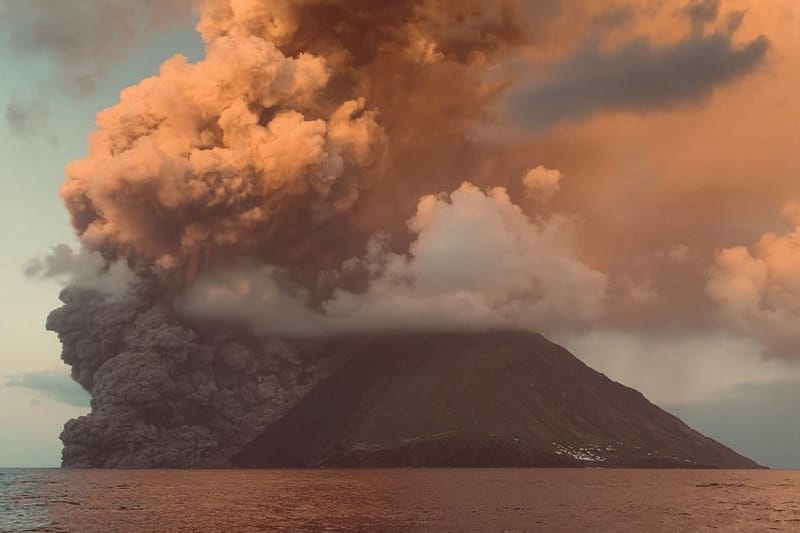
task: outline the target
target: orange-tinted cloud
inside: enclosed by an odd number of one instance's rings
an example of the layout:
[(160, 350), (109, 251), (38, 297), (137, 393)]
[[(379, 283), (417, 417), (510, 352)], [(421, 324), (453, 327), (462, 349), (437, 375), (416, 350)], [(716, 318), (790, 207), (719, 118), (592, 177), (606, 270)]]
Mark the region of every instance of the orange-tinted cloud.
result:
[[(750, 370), (768, 380), (791, 364), (758, 361), (764, 346), (794, 346), (796, 231), (762, 238), (754, 250), (735, 247), (758, 240), (765, 228), (776, 228), (786, 198), (800, 198), (797, 88), (800, 72), (794, 1), (472, 0), (209, 0), (202, 2), (199, 27), (207, 55), (195, 65), (178, 56), (164, 63), (160, 73), (122, 92), (120, 103), (100, 113), (87, 156), (69, 166), (62, 192), (85, 251), (44, 260), (42, 270), (63, 262), (71, 287), (62, 292), (63, 307), (51, 313), (47, 327), (58, 333), (75, 379), (93, 392), (93, 413), (66, 425), (64, 460), (74, 465), (215, 465), (325, 373), (307, 368), (286, 338), (273, 344), (259, 337), (390, 329), (521, 327), (556, 332), (567, 341), (583, 338), (609, 359), (654, 348), (659, 359), (677, 351), (696, 355), (665, 381), (697, 375), (698, 360), (719, 386), (739, 382)], [(118, 300), (96, 289), (115, 267), (131, 276), (135, 286)], [(508, 94), (528, 95), (522, 128), (500, 112)], [(536, 168), (562, 171), (565, 180), (542, 172), (520, 179)], [(731, 354), (736, 369), (720, 368), (721, 354)], [(549, 202), (522, 201), (532, 189)], [(284, 380), (274, 378), (277, 366), (292, 368)], [(673, 366), (636, 366), (639, 374)], [(140, 442), (135, 454), (125, 443)]]
[[(745, 246), (726, 248), (718, 252), (706, 290), (709, 296), (718, 306), (720, 317), (725, 325), (731, 329), (751, 335), (761, 341), (776, 355), (795, 356), (800, 352), (800, 261), (800, 225), (786, 234), (765, 233), (751, 249)], [(783, 212), (796, 224), (800, 224), (797, 205), (789, 204)]]
[[(571, 258), (608, 278), (605, 313), (593, 319), (605, 328), (694, 330), (715, 327), (705, 286), (715, 250), (757, 238), (757, 228), (775, 223), (782, 198), (800, 193), (790, 170), (798, 165), (796, 126), (800, 111), (790, 95), (797, 81), (797, 37), (791, 26), (792, 2), (777, 0), (756, 4), (740, 1), (663, 2), (647, 6), (627, 1), (512, 2), (399, 0), (386, 3), (288, 0), (281, 2), (210, 0), (202, 4), (200, 28), (208, 55), (195, 66), (175, 57), (164, 65), (161, 74), (125, 91), (120, 104), (100, 114), (88, 157), (71, 165), (63, 192), (84, 244), (113, 258), (128, 257), (163, 270), (219, 271), (242, 259), (290, 274), (283, 286), (305, 291), (311, 306), (320, 306), (337, 288), (354, 295), (370, 289), (368, 276), (333, 285), (320, 274), (338, 269), (347, 258), (364, 255), (376, 233), (389, 235), (386, 254), (408, 257), (418, 236), (405, 225), (421, 198), (436, 191), (453, 191), (465, 180), (485, 190), (504, 185), (514, 205), (530, 194), (550, 201), (524, 204), (531, 221), (560, 212), (575, 216)], [(546, 95), (519, 116), (539, 125), (532, 136), (495, 114), (508, 94)], [(563, 180), (545, 172), (549, 167), (569, 177)]]

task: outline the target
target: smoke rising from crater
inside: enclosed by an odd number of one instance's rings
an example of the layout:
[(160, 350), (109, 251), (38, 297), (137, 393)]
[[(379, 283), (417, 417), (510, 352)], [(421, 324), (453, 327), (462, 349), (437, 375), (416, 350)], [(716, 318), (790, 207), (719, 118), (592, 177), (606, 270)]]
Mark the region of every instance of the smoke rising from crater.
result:
[(287, 59), (270, 41), (251, 36), (236, 38), (224, 36), (207, 43), (207, 57), (195, 65), (177, 55), (162, 66), (160, 74), (124, 91), (119, 104), (98, 114), (98, 131), (91, 137), (88, 158), (70, 164), (62, 193), (84, 245), (94, 249), (107, 248), (155, 262), (167, 269), (184, 262), (197, 250), (219, 248), (241, 251), (256, 250), (296, 228), (284, 228), (305, 222), (308, 232), (338, 212), (350, 208), (363, 184), (363, 168), (374, 163), (383, 133), (372, 110), (366, 110), (364, 100), (345, 101), (323, 117), (310, 110), (311, 101), (329, 80), (329, 67), (323, 59), (307, 55)]
[[(498, 125), (497, 108), (520, 77), (518, 65), (578, 45), (569, 13), (582, 13), (576, 26), (597, 25), (611, 31), (634, 15), (611, 17), (620, 2), (566, 2), (562, 11), (549, 2), (502, 0), (391, 0), (204, 0), (197, 28), (205, 44), (205, 57), (196, 64), (179, 55), (165, 61), (158, 74), (122, 91), (119, 103), (99, 113), (86, 156), (69, 164), (61, 191), (82, 248), (75, 252), (62, 248), (29, 266), (31, 276), (66, 278), (62, 307), (49, 315), (48, 328), (58, 333), (73, 378), (92, 394), (92, 413), (66, 424), (64, 464), (86, 466), (223, 466), (231, 455), (347, 357), (359, 334), (391, 330), (448, 330), (510, 327), (550, 331), (580, 326), (605, 316), (613, 279), (587, 261), (579, 238), (581, 219), (557, 204), (573, 175), (536, 160), (540, 147), (488, 139), (480, 133)], [(558, 101), (559, 117), (595, 116), (604, 107), (639, 110), (642, 103), (620, 96)], [(712, 38), (721, 57), (735, 51), (730, 32), (680, 39), (679, 53), (667, 53), (669, 71), (688, 72), (683, 61)], [(614, 89), (631, 68), (620, 52), (595, 68), (567, 58), (564, 68), (589, 68), (569, 80), (592, 80), (603, 65), (614, 67), (601, 79)], [(767, 46), (763, 40), (758, 52), (732, 72), (703, 73), (700, 88), (687, 90), (692, 98), (757, 66)], [(668, 108), (674, 95), (655, 91), (643, 107)], [(647, 48), (634, 62), (658, 60), (671, 48)], [(322, 354), (314, 336), (344, 335)]]
[[(559, 264), (580, 271), (595, 292), (586, 313), (600, 312), (604, 277), (581, 265), (572, 248), (568, 219), (531, 223), (501, 189), (487, 192), (466, 184), (448, 198), (423, 197), (408, 228), (414, 204), (391, 220), (373, 215), (396, 201), (392, 191), (404, 182), (428, 194), (453, 189), (467, 176), (423, 175), (470, 145), (468, 133), (503, 84), (486, 76), (492, 57), (517, 43), (523, 36), (514, 2), (426, 2), (213, 1), (203, 2), (198, 28), (205, 42), (206, 56), (194, 65), (179, 55), (164, 62), (158, 74), (122, 91), (118, 104), (99, 113), (86, 158), (70, 163), (61, 192), (83, 248), (79, 253), (62, 248), (29, 267), (29, 275), (70, 276), (61, 297), (65, 305), (51, 314), (47, 326), (58, 333), (74, 378), (92, 394), (92, 413), (66, 424), (64, 464), (86, 466), (219, 465), (326, 373), (338, 354), (317, 354), (297, 336), (419, 326), (418, 311), (433, 304), (433, 313), (423, 317), (433, 327), (491, 326), (533, 310), (532, 321), (546, 318), (548, 307), (570, 306), (552, 295)], [(447, 250), (469, 231), (481, 228), (481, 216), (489, 222), (472, 248)], [(521, 253), (518, 263), (491, 265), (491, 255)], [(119, 271), (135, 278), (122, 293), (105, 289), (118, 286)], [(489, 291), (494, 275), (510, 275), (505, 286)], [(447, 314), (465, 301), (474, 303), (461, 317)], [(460, 268), (464, 283), (447, 286)], [(416, 173), (407, 173), (409, 161), (419, 165)]]

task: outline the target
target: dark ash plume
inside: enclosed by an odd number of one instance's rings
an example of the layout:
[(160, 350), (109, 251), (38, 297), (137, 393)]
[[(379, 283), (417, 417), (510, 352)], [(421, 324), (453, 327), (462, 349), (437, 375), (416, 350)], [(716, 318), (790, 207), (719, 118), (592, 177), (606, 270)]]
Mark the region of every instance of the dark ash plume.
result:
[(63, 346), (62, 358), (72, 367), (72, 375), (92, 396), (92, 413), (67, 423), (63, 432), (63, 463), (68, 466), (93, 467), (152, 467), (225, 466), (229, 457), (268, 423), (288, 408), (334, 366), (339, 356), (335, 352), (317, 353), (312, 344), (301, 341), (267, 340), (219, 328), (206, 335), (182, 323), (163, 305), (150, 303), (144, 291), (135, 292), (122, 299), (115, 299), (96, 291), (68, 288), (60, 296), (65, 305), (49, 315), (47, 328), (57, 332)]
[[(316, 341), (313, 336), (403, 329), (477, 329), (503, 326), (530, 329), (595, 319), (603, 313), (607, 278), (581, 261), (572, 217), (553, 213), (531, 217), (512, 201), (512, 187), (488, 187), (505, 178), (484, 164), (503, 151), (475, 135), (475, 128), (491, 122), (490, 108), (514, 80), (502, 64), (542, 37), (530, 34), (527, 22), (538, 8), (550, 18), (554, 3), (505, 0), (327, 0), (207, 0), (201, 3), (199, 27), (207, 55), (195, 64), (178, 55), (165, 62), (158, 74), (122, 91), (119, 103), (99, 113), (86, 156), (68, 165), (61, 193), (83, 249), (77, 252), (58, 247), (50, 257), (31, 265), (29, 275), (65, 278), (69, 286), (60, 294), (64, 305), (50, 314), (47, 327), (58, 334), (74, 379), (92, 394), (92, 413), (67, 423), (62, 436), (66, 466), (221, 466), (251, 438), (292, 405), (350, 353), (351, 339)], [(517, 190), (536, 190), (541, 206), (559, 191), (560, 171), (532, 178), (525, 171), (538, 166), (523, 149), (508, 165)], [(712, 51), (730, 52), (728, 35), (711, 42)], [(634, 57), (662, 68), (661, 53)], [(742, 72), (761, 56), (752, 49)]]
[[(228, 272), (228, 282), (242, 260), (269, 268), (269, 286), (298, 287), (310, 314), (337, 287), (321, 288), (323, 274), (362, 252), (379, 222), (365, 205), (386, 202), (398, 177), (409, 170), (398, 161), (439, 160), (439, 150), (454, 152), (466, 145), (466, 132), (496, 91), (483, 79), (489, 57), (521, 40), (514, 1), (444, 3), (421, 0), (383, 2), (293, 1), (247, 3), (210, 0), (203, 3), (198, 27), (206, 44), (206, 58), (193, 65), (178, 55), (163, 64), (160, 74), (122, 92), (120, 104), (100, 112), (86, 158), (70, 164), (61, 191), (84, 250), (77, 253), (58, 247), (50, 257), (31, 265), (29, 275), (66, 277), (71, 286), (60, 295), (65, 305), (50, 315), (47, 328), (58, 333), (73, 376), (92, 396), (92, 413), (68, 423), (63, 433), (65, 466), (224, 466), (229, 456), (319, 380), (340, 357), (328, 344), (324, 355), (313, 341), (257, 337), (241, 329), (247, 322), (224, 316), (201, 322), (180, 315), (173, 302), (207, 272)], [(421, 195), (412, 190), (405, 197), (408, 209), (391, 222), (403, 224)], [(109, 275), (117, 270), (127, 274), (122, 290), (109, 290)], [(452, 94), (449, 103), (433, 97), (445, 89)]]

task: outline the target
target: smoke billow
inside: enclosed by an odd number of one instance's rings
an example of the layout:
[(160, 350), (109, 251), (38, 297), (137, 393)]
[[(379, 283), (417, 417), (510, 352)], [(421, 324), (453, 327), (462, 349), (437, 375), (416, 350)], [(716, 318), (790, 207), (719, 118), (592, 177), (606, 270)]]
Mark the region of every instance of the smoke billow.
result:
[[(537, 41), (527, 24), (535, 4), (510, 0), (391, 0), (207, 0), (201, 3), (198, 29), (205, 43), (205, 57), (196, 64), (179, 55), (165, 61), (158, 74), (122, 91), (119, 103), (99, 113), (86, 158), (70, 163), (61, 192), (82, 247), (77, 253), (63, 247), (28, 268), (30, 275), (66, 278), (62, 307), (52, 312), (46, 326), (58, 334), (74, 379), (92, 394), (92, 412), (65, 425), (63, 463), (72, 466), (219, 466), (347, 357), (353, 334), (394, 330), (444, 330), (512, 327), (540, 330), (584, 323), (604, 313), (607, 277), (582, 261), (574, 217), (549, 212), (547, 204), (558, 192), (563, 175), (519, 156), (513, 184), (479, 163), (502, 150), (474, 133), (491, 122), (492, 109), (515, 75), (503, 66)], [(513, 190), (528, 192), (539, 212), (533, 217), (512, 201)], [(345, 341), (314, 342), (318, 336), (338, 336)]]
[(47, 327), (58, 332), (63, 345), (62, 358), (71, 366), (73, 378), (92, 394), (92, 413), (66, 423), (62, 438), (64, 442), (63, 463), (70, 466), (110, 466), (129, 467), (225, 465), (226, 459), (274, 417), (279, 415), (324, 375), (338, 359), (335, 349), (322, 355), (311, 343), (265, 339), (221, 329), (205, 334), (184, 325), (162, 305), (149, 303), (154, 299), (142, 286), (122, 299), (109, 299), (105, 294), (78, 288), (66, 288), (60, 296), (66, 305), (49, 315)]
[[(417, 194), (439, 192), (439, 185), (455, 189), (465, 176), (438, 176), (440, 165), (471, 144), (468, 134), (503, 83), (487, 75), (493, 59), (520, 42), (524, 34), (514, 1), (436, 3), (425, 0), (382, 2), (297, 1), (241, 2), (210, 0), (202, 4), (198, 28), (206, 44), (206, 57), (194, 64), (177, 55), (162, 64), (159, 74), (123, 91), (118, 104), (99, 113), (86, 158), (70, 163), (61, 192), (83, 248), (77, 253), (63, 247), (28, 267), (31, 275), (67, 277), (62, 307), (49, 315), (48, 328), (57, 332), (74, 379), (92, 394), (92, 413), (66, 424), (63, 463), (74, 466), (177, 466), (224, 465), (231, 455), (324, 376), (347, 353), (306, 339), (310, 336), (386, 329), (488, 327), (512, 323), (535, 328), (556, 306), (564, 317), (573, 303), (589, 316), (600, 311), (605, 278), (579, 263), (569, 236), (569, 218), (532, 223), (500, 189), (486, 193), (466, 183), (449, 198)], [(575, 295), (566, 302), (554, 294), (565, 271), (578, 271), (583, 280), (569, 286)], [(591, 293), (588, 303), (579, 295), (587, 284)], [(411, 195), (392, 192), (407, 186)]]

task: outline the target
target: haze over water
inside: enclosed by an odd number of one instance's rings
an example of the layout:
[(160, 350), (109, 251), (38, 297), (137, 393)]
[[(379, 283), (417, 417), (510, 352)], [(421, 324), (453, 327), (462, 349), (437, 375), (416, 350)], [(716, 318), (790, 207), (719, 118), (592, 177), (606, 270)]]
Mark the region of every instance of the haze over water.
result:
[(630, 532), (725, 531), (736, 532), (797, 531), (800, 527), (800, 473), (793, 471), (666, 471), (636, 470), (438, 469), (347, 471), (248, 470), (242, 471), (208, 470), (177, 471), (167, 470), (110, 470), (0, 469), (0, 532), (36, 531), (59, 532), (201, 531), (386, 532), (570, 532), (579, 531)]

